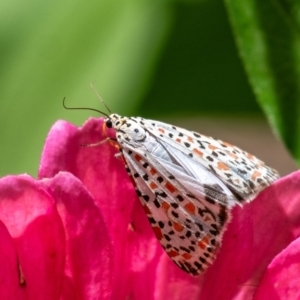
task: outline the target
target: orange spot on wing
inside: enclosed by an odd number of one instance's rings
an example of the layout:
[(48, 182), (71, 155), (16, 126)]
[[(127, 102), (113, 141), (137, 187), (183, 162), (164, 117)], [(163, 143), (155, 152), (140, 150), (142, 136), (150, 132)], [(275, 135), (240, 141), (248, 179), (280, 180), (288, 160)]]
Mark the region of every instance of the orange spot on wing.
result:
[(222, 162), (218, 162), (218, 165), (217, 166), (219, 170), (224, 170), (225, 171), (229, 169), (229, 167), (223, 163)]
[(193, 257), (188, 253), (185, 253), (181, 256), (187, 260), (188, 260)]
[(203, 157), (203, 152), (202, 152), (196, 148), (195, 147), (192, 151), (197, 155), (201, 157)]
[(251, 160), (255, 157), (251, 154), (247, 153), (246, 155), (248, 159), (249, 158)]
[(188, 203), (184, 206), (187, 211), (192, 214), (195, 214), (196, 207), (195, 206), (193, 203), (190, 202)]
[(176, 230), (174, 231), (181, 232), (184, 228), (181, 224), (177, 222), (173, 222), (173, 228)]
[(222, 144), (223, 144), (230, 147), (235, 147), (231, 144), (226, 142), (222, 142)]
[(157, 187), (157, 185), (153, 182), (152, 181), (149, 185), (151, 189), (156, 189)]
[(170, 206), (171, 205), (167, 202), (163, 201), (161, 204), (162, 207), (167, 214), (167, 212), (168, 210)]
[(179, 143), (181, 143), (181, 139), (180, 138), (176, 138), (176, 140), (175, 141)]
[(137, 159), (138, 163), (142, 158), (140, 155), (136, 154), (134, 157), (136, 161)]
[(177, 251), (173, 250), (170, 251), (166, 253), (171, 257), (175, 257), (179, 255), (179, 253)]
[(158, 240), (159, 238), (159, 240), (162, 239), (163, 236), (160, 228), (156, 226), (154, 227), (152, 227), (155, 234)]
[(202, 243), (202, 241), (199, 241), (198, 244), (199, 247), (204, 250), (206, 249), (206, 244)]
[(189, 137), (186, 139), (190, 142), (194, 142), (193, 138)]
[(252, 180), (254, 180), (258, 177), (261, 176), (261, 173), (257, 171), (254, 171), (251, 177)]
[(210, 144), (208, 147), (210, 150), (214, 150), (218, 148)]
[(143, 205), (144, 210), (146, 214), (151, 215), (151, 212), (147, 205)]
[(201, 239), (198, 243), (198, 246), (202, 249), (204, 249), (209, 245), (210, 237), (207, 235)]
[(229, 151), (226, 151), (226, 153), (230, 156), (235, 159), (238, 159), (238, 156), (233, 153)]
[(158, 128), (158, 132), (159, 131), (164, 134), (165, 132), (166, 131), (162, 128)]
[(166, 188), (172, 193), (176, 191), (177, 189), (170, 183), (168, 181), (165, 185)]
[(153, 175), (157, 173), (157, 171), (153, 168), (151, 168), (150, 171), (151, 175)]

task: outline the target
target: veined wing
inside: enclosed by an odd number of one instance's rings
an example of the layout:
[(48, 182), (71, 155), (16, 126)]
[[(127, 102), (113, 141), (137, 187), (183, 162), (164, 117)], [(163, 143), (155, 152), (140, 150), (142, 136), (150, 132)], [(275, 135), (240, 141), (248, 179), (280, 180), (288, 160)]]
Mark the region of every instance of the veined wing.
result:
[(169, 256), (179, 267), (190, 274), (197, 275), (201, 273), (214, 261), (217, 249), (220, 245), (222, 236), (226, 226), (225, 225), (229, 218), (229, 213), (228, 208), (225, 203), (221, 203), (214, 201), (213, 197), (217, 195), (219, 198), (224, 195), (221, 191), (204, 189), (202, 194), (200, 186), (196, 195), (182, 184), (180, 180), (178, 171), (171, 172), (164, 167), (151, 153), (147, 153), (147, 159), (140, 150), (129, 146), (121, 150), (128, 165), (128, 170), (135, 182), (138, 195), (144, 207), (152, 227), (158, 239)]
[(178, 150), (186, 155), (191, 159), (200, 163), (205, 169), (214, 174), (223, 181), (236, 197), (240, 201), (246, 200), (250, 201), (263, 189), (278, 178), (278, 173), (274, 170), (267, 166), (260, 160), (254, 156), (238, 148), (220, 140), (216, 140), (212, 138), (174, 126), (160, 122), (140, 118), (136, 118), (144, 123), (143, 128), (163, 144), (168, 151)]

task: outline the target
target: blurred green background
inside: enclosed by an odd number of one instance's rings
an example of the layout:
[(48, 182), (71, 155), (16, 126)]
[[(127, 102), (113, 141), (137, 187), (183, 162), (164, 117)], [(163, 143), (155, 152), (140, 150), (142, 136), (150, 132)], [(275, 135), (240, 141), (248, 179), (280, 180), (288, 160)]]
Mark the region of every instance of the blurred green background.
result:
[[(25, 2), (2, 0), (0, 4), (0, 119), (1, 123), (0, 136), (0, 175), (26, 173), (36, 176), (43, 143), (52, 124), (59, 119), (65, 119), (80, 126), (93, 113), (85, 111), (65, 111), (62, 106), (63, 96), (69, 106), (86, 106), (104, 110), (101, 104), (90, 87), (91, 81), (113, 112), (128, 115), (139, 115), (150, 118), (163, 120), (227, 140), (255, 154), (284, 173), (297, 168), (282, 144), (272, 134), (265, 120), (271, 124), (273, 130), (285, 143), (295, 159), (299, 161), (298, 133), (299, 129), (299, 99), (298, 95), (300, 59), (298, 26), (296, 21), (300, 20), (296, 2), (291, 1), (282, 7), (247, 0), (240, 5), (232, 1), (210, 0), (186, 1), (129, 0), (45, 1), (29, 0)], [(266, 12), (268, 21), (261, 21)], [(269, 38), (276, 31), (276, 39)], [(277, 66), (277, 57), (281, 58)], [(278, 31), (280, 24), (283, 29)]]

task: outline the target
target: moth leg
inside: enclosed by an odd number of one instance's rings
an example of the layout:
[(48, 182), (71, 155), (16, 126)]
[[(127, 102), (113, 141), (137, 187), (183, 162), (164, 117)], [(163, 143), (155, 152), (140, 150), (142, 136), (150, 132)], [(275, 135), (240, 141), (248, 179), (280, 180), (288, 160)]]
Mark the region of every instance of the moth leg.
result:
[(108, 137), (107, 138), (101, 141), (95, 143), (87, 144), (81, 144), (82, 147), (93, 147), (101, 145), (110, 140), (112, 139)]
[(113, 138), (108, 137), (106, 138), (105, 139), (95, 143), (87, 144), (81, 144), (81, 147), (96, 147), (105, 143), (108, 142), (113, 146), (119, 150), (120, 148), (118, 142)]
[(119, 153), (114, 154), (114, 157), (122, 161), (124, 161), (124, 160), (123, 156), (121, 152), (117, 152)]

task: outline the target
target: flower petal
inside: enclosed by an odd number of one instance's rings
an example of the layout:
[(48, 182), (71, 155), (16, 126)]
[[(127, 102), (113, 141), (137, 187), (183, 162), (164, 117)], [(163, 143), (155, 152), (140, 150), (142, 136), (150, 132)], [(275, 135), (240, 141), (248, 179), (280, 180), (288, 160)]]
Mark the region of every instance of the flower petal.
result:
[(39, 178), (52, 177), (60, 171), (67, 170), (72, 173), (72, 167), (76, 158), (77, 152), (80, 148), (80, 144), (78, 144), (77, 135), (78, 129), (73, 125), (67, 122), (63, 121), (57, 121), (52, 127), (50, 132), (47, 137), (42, 154), (38, 176)]
[(8, 230), (14, 241), (17, 252), (20, 270), (20, 281), (24, 281), (23, 285), (27, 295), (28, 299), (48, 299), (54, 300), (60, 298), (61, 287), (63, 280), (63, 273), (65, 253), (65, 239), (63, 227), (52, 198), (29, 176), (24, 175), (22, 176), (10, 176), (0, 179), (0, 220), (4, 223)]
[(144, 299), (162, 299), (167, 297), (162, 290), (175, 292), (171, 296), (182, 298), (189, 294), (188, 290), (193, 290), (192, 296), (196, 295), (200, 299), (251, 299), (270, 261), (295, 238), (300, 231), (300, 209), (297, 198), (299, 191), (298, 183), (300, 178), (300, 172), (279, 180), (260, 194), (255, 200), (242, 208), (236, 207), (233, 211), (233, 217), (224, 236), (223, 242), (215, 262), (204, 275), (196, 279), (176, 268), (163, 251), (155, 239), (145, 215), (135, 195), (132, 183), (128, 178), (121, 160), (114, 157), (117, 152), (116, 145), (113, 140), (94, 147), (82, 147), (81, 144), (89, 144), (104, 141), (107, 135), (113, 137), (111, 131), (104, 132), (103, 127), (103, 119), (89, 119), (80, 130), (66, 122), (58, 122), (52, 129), (47, 139), (41, 163), (39, 178), (54, 176), (58, 171), (65, 170), (70, 172), (80, 179), (94, 197), (102, 213), (114, 245), (115, 263), (115, 285), (113, 299), (123, 299), (127, 297), (139, 298), (142, 293)]
[(279, 180), (259, 194), (255, 200), (242, 208), (236, 207), (233, 212), (232, 220), (224, 236), (223, 242), (216, 260), (212, 267), (210, 267), (205, 275), (200, 299), (252, 299), (253, 294), (258, 286), (267, 267), (274, 257), (292, 242), (300, 233), (300, 203), (299, 198), (300, 188), (299, 184), (300, 178), (300, 172), (296, 172)]
[(205, 275), (194, 277), (186, 273), (177, 267), (170, 259), (167, 255), (163, 255), (160, 260), (155, 280), (156, 280), (156, 300), (160, 300), (171, 299), (179, 300), (183, 299), (196, 300), (203, 299), (199, 297), (202, 287), (202, 283)]
[(52, 196), (55, 200), (56, 205), (64, 226), (66, 234), (66, 260), (65, 273), (66, 279), (63, 292), (66, 299), (111, 299), (113, 263), (112, 247), (104, 221), (94, 200), (78, 179), (69, 173), (61, 172), (53, 178), (44, 180), (40, 183)]
[(27, 299), (26, 290), (20, 283), (20, 278), (21, 280), (19, 269), (18, 267), (19, 265), (17, 254), (13, 240), (4, 224), (0, 222), (0, 276), (0, 299), (11, 300), (18, 300)]
[[(153, 277), (156, 272), (156, 268), (161, 255), (165, 255), (160, 245), (157, 241), (137, 197), (132, 184), (125, 170), (123, 162), (114, 156), (118, 152), (113, 141), (108, 142), (92, 147), (82, 147), (81, 144), (90, 144), (105, 140), (107, 134), (113, 137), (113, 133), (109, 131), (103, 132), (103, 119), (89, 119), (80, 130), (65, 122), (59, 122), (54, 125), (47, 138), (40, 166), (39, 177), (53, 177), (58, 171), (65, 170), (71, 172), (81, 180), (94, 197), (102, 213), (114, 246), (115, 266), (114, 278), (115, 282), (113, 299), (124, 299), (135, 296), (136, 298), (153, 299), (155, 294)], [(57, 146), (58, 142), (64, 147)]]
[(255, 295), (254, 300), (274, 299), (300, 299), (300, 281), (299, 283), (300, 265), (299, 259), (300, 255), (300, 237), (294, 241), (285, 249), (277, 256), (274, 259), (269, 266), (257, 291)]

